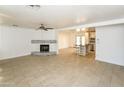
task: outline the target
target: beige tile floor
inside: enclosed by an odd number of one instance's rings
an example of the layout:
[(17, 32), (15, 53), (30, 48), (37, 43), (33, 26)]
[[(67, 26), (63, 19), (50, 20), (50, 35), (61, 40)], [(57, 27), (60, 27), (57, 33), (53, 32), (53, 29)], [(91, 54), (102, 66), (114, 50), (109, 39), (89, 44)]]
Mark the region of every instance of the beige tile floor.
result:
[(65, 49), (61, 50), (59, 55), (47, 56), (33, 56), (29, 55), (29, 56), (22, 57), (6, 60), (0, 61), (0, 86), (60, 86), (64, 87), (68, 86), (72, 86), (76, 87), (81, 86), (81, 87), (86, 86), (106, 86), (104, 87), (113, 86), (124, 86), (124, 67), (107, 63), (103, 62), (94, 61), (94, 55), (92, 54), (90, 54), (85, 57), (76, 55), (74, 52), (74, 49)]

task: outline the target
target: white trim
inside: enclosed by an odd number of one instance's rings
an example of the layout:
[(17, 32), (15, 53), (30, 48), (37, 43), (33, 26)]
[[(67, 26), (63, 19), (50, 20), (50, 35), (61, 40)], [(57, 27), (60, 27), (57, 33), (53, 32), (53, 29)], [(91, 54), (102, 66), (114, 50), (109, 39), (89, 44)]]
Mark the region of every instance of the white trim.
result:
[[(8, 57), (0, 58), (0, 61), (11, 59), (19, 58), (22, 57), (31, 55), (31, 53), (27, 53), (19, 55)], [(2, 63), (1, 61), (0, 63)]]
[(112, 25), (116, 24), (120, 24), (124, 23), (124, 18), (120, 19), (117, 19), (105, 21), (93, 23), (81, 25), (69, 27), (58, 29), (57, 28), (58, 31), (69, 30), (80, 28), (94, 27), (103, 26)]

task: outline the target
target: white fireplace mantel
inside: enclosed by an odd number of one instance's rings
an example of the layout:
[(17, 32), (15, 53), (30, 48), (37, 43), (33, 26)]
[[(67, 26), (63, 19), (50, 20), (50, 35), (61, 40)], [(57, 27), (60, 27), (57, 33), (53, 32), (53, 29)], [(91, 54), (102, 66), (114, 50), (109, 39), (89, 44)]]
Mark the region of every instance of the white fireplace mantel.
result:
[[(36, 55), (51, 55), (59, 53), (58, 52), (57, 44), (57, 40), (31, 40), (31, 43), (33, 47), (33, 49), (31, 53), (31, 54)], [(49, 47), (49, 52), (45, 53), (40, 52), (40, 45), (47, 45), (48, 43)]]

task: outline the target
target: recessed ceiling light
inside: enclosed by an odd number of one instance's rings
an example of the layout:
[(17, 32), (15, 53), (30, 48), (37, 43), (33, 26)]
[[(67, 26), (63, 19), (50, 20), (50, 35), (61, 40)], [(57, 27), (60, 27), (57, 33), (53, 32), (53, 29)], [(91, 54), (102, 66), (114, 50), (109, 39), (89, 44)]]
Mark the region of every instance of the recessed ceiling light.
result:
[(80, 29), (78, 28), (75, 30), (78, 32), (80, 32)]
[(80, 29), (83, 31), (84, 31), (87, 29), (85, 28)]

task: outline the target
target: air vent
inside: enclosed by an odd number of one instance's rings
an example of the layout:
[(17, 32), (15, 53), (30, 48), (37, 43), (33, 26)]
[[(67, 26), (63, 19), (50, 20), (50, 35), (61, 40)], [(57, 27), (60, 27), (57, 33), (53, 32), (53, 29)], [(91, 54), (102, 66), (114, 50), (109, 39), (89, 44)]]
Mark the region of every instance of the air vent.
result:
[(27, 5), (27, 7), (34, 9), (38, 9), (42, 6), (38, 5)]
[(19, 26), (14, 24), (11, 26), (17, 27)]
[(34, 7), (40, 7), (40, 5), (29, 5), (27, 6)]

